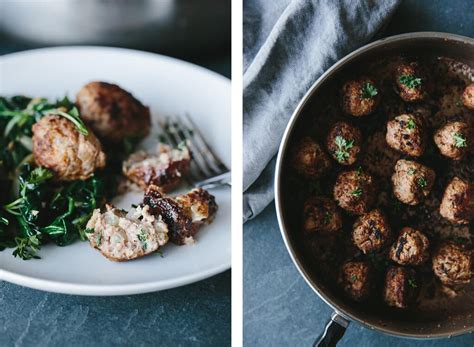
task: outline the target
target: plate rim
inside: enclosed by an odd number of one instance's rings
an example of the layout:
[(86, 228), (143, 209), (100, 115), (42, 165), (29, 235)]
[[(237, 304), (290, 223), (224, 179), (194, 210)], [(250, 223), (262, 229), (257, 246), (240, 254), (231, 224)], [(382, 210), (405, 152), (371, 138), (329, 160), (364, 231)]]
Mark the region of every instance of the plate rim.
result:
[[(78, 295), (91, 296), (110, 296), (142, 294), (180, 287), (206, 279), (224, 272), (231, 268), (231, 251), (228, 260), (216, 266), (209, 267), (202, 271), (188, 275), (164, 280), (126, 284), (114, 284), (102, 285), (73, 283), (34, 277), (3, 269), (0, 264), (0, 280), (9, 282), (18, 285), (30, 288), (54, 293)], [(92, 53), (110, 52), (128, 55), (141, 56), (150, 59), (160, 59), (171, 64), (177, 64), (192, 70), (196, 70), (224, 83), (231, 91), (231, 79), (216, 72), (190, 62), (157, 53), (126, 48), (96, 45), (68, 45), (64, 46), (59, 46), (38, 48), (5, 54), (0, 56), (0, 68), (6, 60), (38, 53), (84, 51), (96, 51)]]

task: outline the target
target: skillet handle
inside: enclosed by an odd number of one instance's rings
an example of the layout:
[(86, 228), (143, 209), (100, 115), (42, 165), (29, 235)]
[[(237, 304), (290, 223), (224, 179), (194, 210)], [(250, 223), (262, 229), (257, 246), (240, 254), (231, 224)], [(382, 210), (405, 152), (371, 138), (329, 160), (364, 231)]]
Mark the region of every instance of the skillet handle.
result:
[(337, 343), (344, 335), (345, 331), (349, 324), (349, 321), (342, 317), (337, 312), (333, 312), (330, 319), (326, 325), (324, 332), (319, 336), (313, 345), (313, 347), (336, 347)]

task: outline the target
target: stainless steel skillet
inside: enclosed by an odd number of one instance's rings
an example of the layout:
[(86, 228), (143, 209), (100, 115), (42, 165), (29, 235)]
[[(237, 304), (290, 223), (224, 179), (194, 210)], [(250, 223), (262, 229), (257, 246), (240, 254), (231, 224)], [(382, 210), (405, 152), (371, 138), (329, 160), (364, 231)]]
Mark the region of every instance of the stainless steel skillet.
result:
[(448, 57), (474, 68), (474, 39), (446, 33), (426, 32), (418, 32), (388, 37), (369, 44), (351, 53), (336, 63), (317, 80), (302, 99), (289, 121), (280, 146), (276, 167), (275, 184), (275, 196), (277, 215), (281, 232), (288, 251), (295, 265), (308, 284), (324, 302), (333, 308), (334, 312), (321, 338), (317, 341), (317, 345), (334, 345), (342, 336), (350, 321), (354, 321), (368, 328), (392, 335), (420, 339), (449, 337), (474, 331), (474, 288), (468, 289), (463, 298), (453, 303), (447, 302), (425, 311), (394, 314), (381, 307), (360, 306), (347, 301), (315, 274), (309, 261), (303, 251), (294, 220), (296, 217), (288, 201), (288, 181), (287, 166), (290, 143), (298, 136), (298, 125), (313, 114), (314, 109), (326, 102), (325, 91), (332, 82), (347, 73), (357, 71), (358, 66), (367, 62), (398, 55)]

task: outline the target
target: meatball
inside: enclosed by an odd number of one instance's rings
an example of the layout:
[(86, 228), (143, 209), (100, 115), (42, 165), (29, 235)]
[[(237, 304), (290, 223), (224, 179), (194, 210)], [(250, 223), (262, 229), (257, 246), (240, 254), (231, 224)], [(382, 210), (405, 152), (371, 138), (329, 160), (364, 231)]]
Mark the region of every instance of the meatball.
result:
[(293, 166), (300, 174), (309, 178), (318, 178), (327, 174), (331, 167), (331, 160), (318, 143), (309, 137), (304, 137), (298, 144), (293, 155)]
[(449, 287), (458, 286), (462, 286), (469, 283), (473, 274), (473, 254), (471, 250), (466, 249), (463, 245), (450, 241), (445, 241), (434, 252), (432, 259), (432, 266), (435, 274), (443, 284)]
[(417, 205), (428, 196), (434, 183), (435, 177), (435, 172), (431, 169), (414, 161), (400, 159), (396, 163), (392, 177), (392, 184), (394, 195), (402, 202), (409, 205)]
[(153, 155), (141, 150), (131, 154), (127, 160), (122, 164), (122, 170), (125, 176), (144, 190), (151, 184), (158, 186), (165, 193), (170, 191), (181, 183), (182, 179), (188, 174), (191, 158), (190, 152), (186, 146), (175, 149), (167, 145), (160, 144), (157, 149), (157, 154)]
[(375, 183), (372, 176), (360, 170), (354, 170), (341, 173), (337, 179), (333, 190), (334, 198), (338, 203), (340, 207), (353, 214), (360, 215), (365, 213), (370, 210), (375, 201), (376, 195), (376, 190)]
[(340, 286), (348, 297), (356, 301), (363, 301), (369, 298), (373, 285), (373, 274), (371, 266), (368, 262), (362, 261), (348, 261), (343, 264), (341, 268), (338, 280)]
[(105, 166), (106, 158), (100, 143), (93, 133), (89, 130), (87, 135), (83, 135), (71, 121), (58, 115), (47, 115), (32, 126), (33, 134), (32, 138), (33, 146), (33, 153), (37, 164), (51, 170), (59, 180), (84, 180), (92, 176), (95, 170)]
[(423, 233), (415, 229), (408, 227), (404, 227), (401, 231), (396, 241), (391, 247), (389, 255), (391, 260), (401, 265), (420, 265), (429, 259), (429, 240)]
[(92, 82), (85, 85), (77, 94), (76, 102), (81, 114), (81, 118), (90, 126), (100, 139), (112, 143), (119, 143), (128, 137), (138, 138), (148, 136), (151, 125), (151, 121), (149, 108), (145, 106), (131, 94), (123, 89), (116, 85), (103, 82)]
[(96, 248), (107, 258), (114, 261), (125, 261), (135, 259), (157, 251), (160, 247), (166, 244), (168, 240), (168, 228), (160, 216), (151, 216), (148, 205), (143, 207), (139, 206), (129, 212), (107, 205), (106, 211), (102, 213), (99, 209), (94, 210), (93, 214), (87, 224), (86, 235), (92, 247)]
[(333, 200), (323, 197), (310, 197), (305, 203), (303, 209), (303, 229), (308, 234), (333, 232), (339, 230), (342, 226), (342, 217)]
[(343, 165), (351, 165), (356, 161), (361, 150), (362, 140), (362, 135), (360, 130), (346, 122), (337, 122), (330, 128), (327, 138), (327, 145), (328, 151), (337, 162)]
[(425, 95), (426, 83), (427, 82), (424, 76), (421, 71), (419, 64), (416, 62), (409, 62), (411, 63), (402, 62), (395, 67), (394, 77), (395, 83), (395, 88), (401, 98), (405, 101), (410, 102), (414, 102), (419, 101), (423, 99)]
[(218, 207), (213, 196), (203, 189), (197, 188), (186, 194), (181, 195), (174, 198), (164, 196), (159, 187), (152, 185), (147, 188), (142, 205), (150, 207), (150, 213), (157, 216), (159, 215), (168, 226), (170, 240), (174, 243), (179, 245), (190, 244), (194, 243), (194, 237), (202, 225), (211, 223), (216, 214)]
[(342, 88), (342, 108), (344, 112), (355, 117), (359, 117), (366, 116), (374, 112), (380, 100), (380, 96), (374, 81), (366, 76), (359, 79), (346, 82)]
[(380, 97), (374, 81), (367, 77), (362, 77), (357, 80), (352, 80), (345, 83), (342, 89), (342, 107), (345, 113), (357, 117), (365, 116), (374, 112), (379, 102)]
[(422, 155), (425, 149), (426, 143), (426, 139), (423, 122), (421, 118), (410, 114), (402, 114), (389, 121), (387, 125), (386, 141), (390, 147), (400, 152), (414, 157), (418, 157)]
[(416, 303), (420, 290), (420, 282), (417, 274), (414, 269), (397, 266), (393, 266), (388, 269), (385, 277), (384, 296), (384, 300), (387, 305), (397, 308), (404, 309), (414, 305)]
[(442, 155), (455, 160), (461, 159), (472, 149), (473, 145), (472, 141), (473, 137), (472, 131), (467, 123), (458, 121), (449, 122), (434, 133), (434, 140)]
[(474, 110), (474, 83), (472, 83), (466, 87), (462, 95), (462, 101), (465, 106), (470, 109)]
[(455, 224), (468, 224), (474, 217), (474, 188), (472, 184), (455, 176), (446, 188), (440, 207), (440, 214), (449, 221)]
[(378, 209), (375, 209), (361, 216), (357, 219), (353, 227), (352, 236), (354, 244), (365, 254), (378, 251), (380, 250), (390, 242), (392, 238), (390, 226), (382, 212)]

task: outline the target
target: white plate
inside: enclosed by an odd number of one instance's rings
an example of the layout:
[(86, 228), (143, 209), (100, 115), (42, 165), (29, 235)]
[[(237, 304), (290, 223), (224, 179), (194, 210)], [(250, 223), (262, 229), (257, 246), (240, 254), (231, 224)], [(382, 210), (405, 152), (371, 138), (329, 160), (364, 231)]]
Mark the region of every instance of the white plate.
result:
[[(64, 47), (21, 52), (0, 57), (0, 95), (14, 95), (19, 94), (57, 98), (67, 95), (74, 99), (77, 91), (89, 81), (100, 80), (115, 83), (129, 91), (151, 109), (154, 122), (159, 116), (189, 113), (210, 144), (229, 168), (231, 160), (230, 135), (230, 81), (212, 72), (188, 63), (160, 55), (124, 49), (95, 47)], [(25, 261), (12, 257), (12, 250), (0, 251), (0, 279), (38, 289), (63, 293), (87, 295), (119, 295), (141, 293), (176, 287), (204, 279), (230, 268), (231, 253), (230, 249), (231, 189), (212, 190), (220, 207), (215, 221), (198, 233), (196, 245), (179, 247), (169, 244), (163, 248), (163, 258), (155, 255), (124, 263), (115, 263), (106, 259), (84, 241), (65, 247), (50, 245), (43, 247), (40, 253), (41, 259)], [(142, 193), (130, 193), (115, 202), (121, 207), (129, 208), (132, 203), (140, 202)]]

